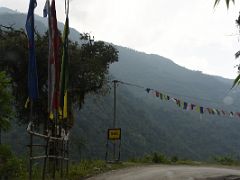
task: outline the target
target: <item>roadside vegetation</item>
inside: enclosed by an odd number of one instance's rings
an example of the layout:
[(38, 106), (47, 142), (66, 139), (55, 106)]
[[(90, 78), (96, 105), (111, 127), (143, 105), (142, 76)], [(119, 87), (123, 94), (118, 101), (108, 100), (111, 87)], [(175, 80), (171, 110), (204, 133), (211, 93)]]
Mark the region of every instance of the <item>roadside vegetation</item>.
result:
[[(146, 165), (162, 164), (165, 165), (177, 165), (206, 166), (217, 166), (221, 165), (228, 166), (240, 166), (240, 159), (236, 157), (228, 155), (226, 156), (217, 156), (213, 158), (207, 162), (202, 162), (181, 158), (177, 156), (168, 157), (162, 153), (154, 152), (155, 153), (148, 154), (142, 157), (132, 158), (127, 161), (116, 163), (108, 163), (103, 160), (84, 160), (77, 162), (71, 162), (69, 165), (69, 170), (68, 179), (74, 180), (77, 179), (83, 179), (99, 174), (109, 171), (130, 167)], [(26, 157), (17, 157), (11, 150), (9, 146), (4, 145), (0, 145), (0, 177), (7, 179), (28, 179), (28, 162)], [(35, 163), (33, 169), (33, 179), (41, 179), (41, 172), (40, 170), (42, 167), (40, 163)], [(56, 178), (60, 178), (60, 173), (56, 173)], [(51, 179), (50, 174), (46, 179)]]

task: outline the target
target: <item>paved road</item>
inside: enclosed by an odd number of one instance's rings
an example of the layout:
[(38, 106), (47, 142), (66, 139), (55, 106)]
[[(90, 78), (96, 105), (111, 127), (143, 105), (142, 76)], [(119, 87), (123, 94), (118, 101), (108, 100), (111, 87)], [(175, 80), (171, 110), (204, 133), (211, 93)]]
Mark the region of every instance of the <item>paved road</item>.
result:
[(88, 180), (240, 180), (240, 169), (236, 169), (211, 167), (205, 167), (183, 166), (174, 166), (154, 165), (149, 165), (151, 166), (133, 167), (119, 170), (113, 171), (99, 175), (94, 177), (88, 178)]

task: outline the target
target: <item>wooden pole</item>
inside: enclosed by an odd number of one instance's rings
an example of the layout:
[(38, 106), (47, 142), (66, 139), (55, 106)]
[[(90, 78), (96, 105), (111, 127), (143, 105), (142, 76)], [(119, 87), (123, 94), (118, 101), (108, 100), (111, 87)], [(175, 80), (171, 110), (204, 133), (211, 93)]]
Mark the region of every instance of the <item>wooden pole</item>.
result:
[(49, 142), (50, 138), (47, 138), (46, 141), (45, 151), (45, 155), (46, 157), (44, 159), (43, 172), (42, 176), (42, 180), (45, 180), (46, 174), (46, 169), (48, 156), (48, 152)]
[[(34, 135), (30, 134), (30, 144), (29, 149), (30, 147), (29, 158), (29, 180), (32, 180), (32, 164), (33, 158), (32, 160), (33, 154), (32, 146), (33, 142), (33, 136)], [(32, 132), (33, 115), (33, 102), (34, 101), (30, 100), (30, 117), (29, 115), (30, 123), (31, 123), (30, 125), (30, 129)]]
[(2, 137), (1, 126), (0, 129), (0, 146), (2, 143)]
[(67, 159), (66, 170), (66, 174), (68, 178), (69, 170), (69, 140), (67, 140), (67, 151), (66, 149), (67, 153)]

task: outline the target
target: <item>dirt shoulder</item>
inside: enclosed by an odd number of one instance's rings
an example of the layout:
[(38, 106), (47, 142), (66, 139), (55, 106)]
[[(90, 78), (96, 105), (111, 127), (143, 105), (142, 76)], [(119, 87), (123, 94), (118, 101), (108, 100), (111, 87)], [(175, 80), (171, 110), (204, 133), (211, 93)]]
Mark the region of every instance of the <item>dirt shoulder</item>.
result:
[(240, 172), (239, 167), (221, 167), (205, 166), (207, 167), (200, 166), (174, 165), (146, 165), (148, 166), (131, 167), (123, 169), (112, 171), (93, 177), (87, 179), (92, 180), (146, 180), (183, 180), (226, 180), (231, 179), (233, 180), (240, 179)]

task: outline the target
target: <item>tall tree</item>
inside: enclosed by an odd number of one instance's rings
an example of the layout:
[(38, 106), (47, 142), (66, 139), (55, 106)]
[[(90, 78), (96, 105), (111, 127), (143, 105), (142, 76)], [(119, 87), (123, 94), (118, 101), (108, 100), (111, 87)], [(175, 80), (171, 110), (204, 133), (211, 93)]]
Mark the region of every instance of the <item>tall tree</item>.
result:
[[(76, 42), (68, 41), (69, 51), (69, 79), (68, 83), (70, 104), (78, 105), (79, 109), (84, 102), (85, 95), (92, 92), (97, 93), (105, 86), (108, 76), (108, 68), (111, 63), (118, 61), (118, 51), (110, 44), (99, 41), (92, 43), (88, 43), (80, 45)], [(8, 31), (2, 29), (0, 32), (1, 41), (0, 46), (0, 70), (6, 70), (7, 72), (12, 78), (13, 93), (16, 98), (16, 102), (15, 104), (17, 112), (18, 120), (23, 123), (28, 121), (27, 114), (28, 112), (24, 107), (27, 97), (27, 53), (28, 45), (26, 36), (24, 32), (20, 30), (18, 31), (9, 29)], [(38, 101), (37, 99), (35, 110), (38, 114), (39, 121), (42, 121), (46, 118), (48, 118), (47, 102), (47, 92), (48, 86), (47, 79), (48, 45), (48, 33), (45, 33), (45, 35), (41, 36), (37, 34), (35, 37), (36, 54), (36, 58), (38, 62), (38, 74), (39, 96)], [(69, 118), (71, 116), (72, 112), (69, 112)], [(72, 110), (69, 105), (69, 111)], [(60, 46), (63, 45), (61, 41)]]

